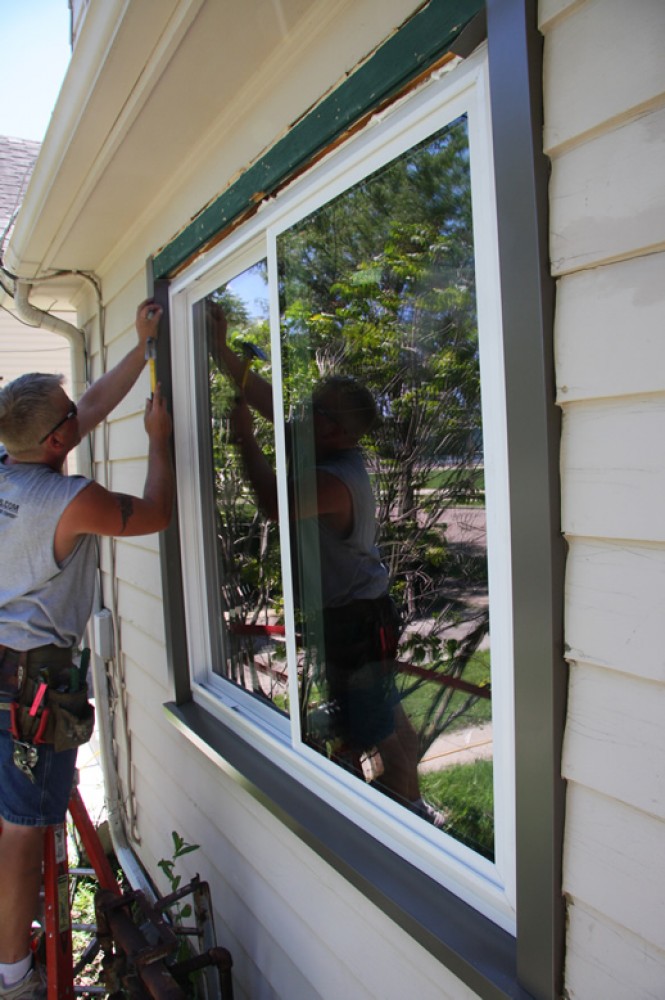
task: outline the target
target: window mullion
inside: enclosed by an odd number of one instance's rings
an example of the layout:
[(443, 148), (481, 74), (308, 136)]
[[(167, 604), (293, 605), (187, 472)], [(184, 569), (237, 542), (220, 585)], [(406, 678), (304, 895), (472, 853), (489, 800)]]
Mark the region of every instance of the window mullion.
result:
[(296, 639), (289, 509), (287, 478), (287, 463), (280, 342), (280, 320), (276, 236), (274, 231), (268, 231), (267, 236), (267, 253), (268, 267), (273, 406), (277, 480), (281, 561), (289, 693), (291, 738), (294, 746), (299, 746), (301, 738), (301, 727), (300, 723)]

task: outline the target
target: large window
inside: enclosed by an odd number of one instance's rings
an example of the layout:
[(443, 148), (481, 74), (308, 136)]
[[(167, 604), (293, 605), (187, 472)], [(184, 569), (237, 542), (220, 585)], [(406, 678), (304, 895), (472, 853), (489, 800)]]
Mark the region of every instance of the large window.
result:
[[(215, 258), (184, 273), (173, 287), (173, 313), (185, 335), (173, 341), (174, 367), (182, 375), (175, 391), (180, 510), (188, 643), (194, 697), (220, 720), (321, 793), (345, 815), (453, 889), (508, 930), (514, 930), (513, 738), (509, 543), (504, 392), (489, 128), (483, 56), (421, 90), (293, 185), (221, 246)], [(228, 342), (242, 362), (241, 398), (261, 379), (272, 386), (272, 410), (253, 415), (254, 442), (275, 478), (280, 518), (262, 509), (243, 450), (234, 445), (238, 377), (231, 381), (215, 350), (210, 308), (223, 310), (228, 322)], [(350, 501), (351, 521), (320, 503), (330, 481)]]

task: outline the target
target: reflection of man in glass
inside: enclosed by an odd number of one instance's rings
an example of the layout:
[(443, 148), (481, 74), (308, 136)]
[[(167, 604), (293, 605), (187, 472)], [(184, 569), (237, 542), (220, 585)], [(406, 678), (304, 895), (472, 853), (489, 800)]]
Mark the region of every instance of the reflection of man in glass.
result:
[[(352, 751), (360, 752), (377, 747), (383, 766), (380, 787), (438, 827), (444, 825), (444, 817), (420, 797), (417, 770), (417, 737), (399, 701), (394, 676), (400, 622), (388, 593), (388, 575), (376, 547), (375, 499), (358, 441), (372, 428), (377, 418), (376, 404), (367, 389), (349, 377), (333, 376), (315, 387), (307, 416), (311, 423), (314, 471), (307, 479), (311, 485), (291, 484), (291, 507), (299, 522), (316, 517), (320, 556), (326, 679), (337, 731)], [(260, 509), (268, 518), (277, 519), (277, 485), (275, 473), (256, 441), (248, 404), (269, 420), (273, 419), (271, 387), (226, 344), (226, 321), (220, 307), (208, 304), (212, 354), (244, 391), (232, 413), (232, 428)]]

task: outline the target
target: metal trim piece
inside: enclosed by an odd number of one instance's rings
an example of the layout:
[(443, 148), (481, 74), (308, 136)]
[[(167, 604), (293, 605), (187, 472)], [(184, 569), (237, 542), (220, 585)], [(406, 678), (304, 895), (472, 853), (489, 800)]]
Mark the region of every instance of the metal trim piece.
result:
[(539, 1000), (550, 1000), (561, 995), (564, 941), (564, 908), (560, 882), (564, 810), (564, 783), (561, 777), (561, 753), (565, 715), (567, 671), (563, 655), (563, 587), (565, 548), (560, 529), (559, 443), (560, 417), (555, 401), (553, 334), (554, 284), (549, 271), (548, 162), (542, 150), (542, 39), (537, 30), (536, 0), (487, 0), (490, 93), (493, 131), (504, 342), (512, 545), (515, 679), (517, 970), (519, 981)]
[[(160, 536), (159, 546), (167, 661), (169, 684), (173, 697), (179, 705), (192, 699), (186, 636), (186, 624), (181, 555), (181, 541), (178, 523), (176, 490), (173, 513), (169, 526)], [(147, 289), (163, 309), (155, 364), (157, 381), (161, 384), (163, 393), (167, 401), (172, 399), (171, 335), (169, 302), (169, 282), (165, 280), (155, 280), (152, 258), (147, 261)], [(177, 477), (176, 455), (172, 454), (175, 471)]]

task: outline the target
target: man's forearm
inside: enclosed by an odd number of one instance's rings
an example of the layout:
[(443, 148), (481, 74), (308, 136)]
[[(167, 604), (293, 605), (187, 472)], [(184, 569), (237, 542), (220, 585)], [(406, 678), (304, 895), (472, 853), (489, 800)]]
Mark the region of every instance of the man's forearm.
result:
[(271, 520), (277, 521), (278, 515), (277, 490), (277, 482), (275, 473), (259, 446), (254, 437), (243, 436), (238, 442), (246, 475), (251, 485), (257, 501), (257, 505), (263, 514)]
[(243, 358), (234, 352), (226, 342), (221, 342), (219, 338), (213, 334), (211, 341), (211, 350), (216, 363), (220, 369), (225, 370), (238, 387), (243, 387), (245, 398), (250, 406), (268, 420), (273, 421), (273, 412), (272, 389), (270, 383), (248, 368), (248, 359)]
[(174, 474), (169, 441), (151, 441), (149, 446), (148, 461), (148, 467), (143, 494), (143, 499), (154, 505), (156, 518), (165, 525), (169, 523), (173, 506), (174, 490)]

